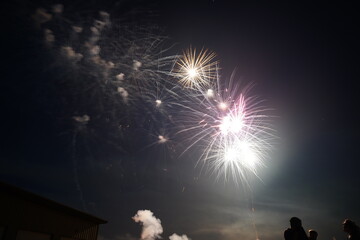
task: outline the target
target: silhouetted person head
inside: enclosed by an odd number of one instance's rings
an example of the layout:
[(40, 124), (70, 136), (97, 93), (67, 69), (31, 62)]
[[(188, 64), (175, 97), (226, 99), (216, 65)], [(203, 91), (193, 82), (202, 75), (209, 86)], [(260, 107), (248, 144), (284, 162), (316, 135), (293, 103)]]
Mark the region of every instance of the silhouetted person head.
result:
[(302, 227), (302, 222), (299, 218), (295, 217), (292, 217), (290, 220), (290, 225), (292, 229), (298, 229)]
[(309, 240), (307, 235), (306, 234), (306, 233), (302, 226), (302, 222), (299, 218), (295, 217), (292, 217), (290, 220), (290, 228), (284, 231), (284, 236), (285, 240)]
[(343, 222), (343, 231), (347, 233), (348, 233), (348, 239), (355, 240), (360, 240), (360, 231), (359, 227), (355, 224), (355, 222), (349, 219), (345, 219)]
[(316, 240), (318, 236), (318, 233), (314, 230), (309, 230), (309, 240)]

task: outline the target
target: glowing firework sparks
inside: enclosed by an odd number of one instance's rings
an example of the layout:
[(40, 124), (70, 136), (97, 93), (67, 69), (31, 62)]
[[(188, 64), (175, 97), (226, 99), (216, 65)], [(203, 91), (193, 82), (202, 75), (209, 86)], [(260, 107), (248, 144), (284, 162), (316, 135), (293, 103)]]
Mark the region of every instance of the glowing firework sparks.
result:
[(166, 143), (168, 140), (165, 136), (159, 135), (158, 138), (158, 143), (163, 144), (161, 143)]
[(219, 85), (216, 91), (210, 91), (211, 99), (208, 90), (201, 95), (189, 94), (192, 104), (186, 106), (185, 115), (185, 120), (189, 124), (187, 128), (179, 131), (178, 133), (189, 134), (187, 138), (191, 143), (189, 148), (196, 145), (201, 145), (205, 144), (200, 160), (209, 167), (212, 173), (216, 174), (218, 179), (222, 177), (227, 181), (231, 178), (238, 184), (241, 183), (249, 185), (248, 177), (251, 175), (259, 176), (257, 172), (259, 167), (263, 166), (274, 137), (268, 121), (269, 117), (266, 113), (268, 109), (262, 107), (259, 101), (253, 97), (247, 97), (251, 86), (240, 91), (238, 86), (233, 86), (231, 78), (228, 88), (222, 91)]
[(203, 86), (204, 87), (210, 86), (212, 80), (216, 79), (217, 69), (217, 63), (214, 59), (216, 55), (212, 52), (208, 50), (201, 50), (198, 54), (195, 49), (190, 48), (182, 53), (184, 54), (176, 61), (175, 69), (174, 67), (173, 71), (173, 75), (177, 78), (179, 78), (179, 83), (184, 86), (191, 89), (202, 90)]
[[(180, 57), (165, 56), (167, 49), (163, 47), (164, 37), (159, 36), (146, 27), (127, 27), (115, 20), (110, 21), (110, 14), (100, 11), (94, 20), (82, 27), (63, 16), (63, 6), (54, 5), (54, 17), (39, 9), (34, 16), (34, 20), (44, 32), (46, 46), (59, 53), (59, 65), (61, 70), (67, 68), (59, 82), (67, 96), (71, 96), (72, 101), (67, 101), (63, 104), (72, 103), (69, 112), (86, 112), (91, 108), (91, 126), (106, 125), (109, 131), (104, 134), (117, 144), (118, 139), (126, 139), (128, 130), (122, 127), (131, 125), (133, 129), (138, 128), (152, 133), (156, 139), (153, 145), (170, 145), (174, 135), (168, 130), (174, 127), (179, 128), (178, 134), (183, 134), (190, 143), (185, 151), (195, 145), (204, 147), (200, 158), (219, 176), (224, 176), (227, 181), (231, 175), (237, 183), (239, 179), (246, 180), (247, 173), (257, 174), (257, 167), (262, 166), (272, 138), (266, 121), (268, 117), (256, 99), (246, 96), (246, 90), (238, 91), (238, 86), (232, 86), (231, 79), (226, 89), (222, 90), (220, 81), (215, 53), (205, 49), (198, 51), (189, 47)], [(83, 115), (72, 118), (84, 127), (90, 121)], [(173, 77), (179, 81), (168, 81), (169, 76)], [(154, 134), (154, 131), (165, 128), (163, 132)], [(56, 26), (62, 24), (61, 28)]]
[(209, 98), (213, 98), (214, 96), (214, 91), (212, 89), (208, 89), (206, 93), (206, 96)]
[(251, 174), (259, 177), (257, 172), (259, 167), (265, 166), (264, 161), (271, 146), (272, 135), (267, 131), (268, 127), (262, 121), (267, 117), (264, 115), (259, 115), (255, 113), (247, 112), (238, 109), (233, 112), (230, 109), (229, 114), (221, 118), (221, 122), (215, 132), (212, 140), (208, 141), (209, 147), (205, 150), (206, 161), (212, 170), (217, 176), (217, 178), (224, 177), (225, 180), (233, 179), (238, 185), (240, 182), (249, 186), (248, 176)]
[[(223, 150), (224, 150), (223, 155), (223, 159), (218, 159), (221, 160), (215, 163), (221, 166), (217, 166), (220, 170), (222, 167), (225, 175), (230, 169), (235, 175), (243, 175), (244, 169), (248, 169), (254, 173), (259, 162), (259, 158), (253, 150), (250, 143), (246, 141), (234, 140), (233, 142), (225, 146)], [(223, 167), (220, 165), (224, 165)]]
[(241, 183), (249, 186), (248, 176), (253, 175), (259, 177), (257, 172), (259, 167), (264, 167), (264, 160), (266, 153), (266, 148), (264, 148), (264, 144), (259, 141), (256, 136), (248, 135), (249, 136), (233, 135), (230, 137), (226, 137), (219, 141), (215, 149), (211, 149), (207, 160), (213, 173), (215, 173), (218, 179), (222, 176), (226, 181), (232, 179), (237, 184)]
[(233, 109), (228, 110), (228, 106), (227, 105), (227, 104), (223, 102), (219, 104), (219, 108), (224, 111), (229, 110), (228, 111), (226, 116), (222, 117), (219, 127), (221, 134), (225, 135), (229, 133), (230, 132), (236, 134), (240, 132), (246, 124), (246, 120), (245, 119), (246, 115), (245, 108), (245, 100), (243, 95), (241, 95), (239, 99), (238, 103), (234, 104)]
[(218, 104), (218, 108), (222, 110), (226, 110), (228, 107), (226, 103), (225, 102), (221, 102)]

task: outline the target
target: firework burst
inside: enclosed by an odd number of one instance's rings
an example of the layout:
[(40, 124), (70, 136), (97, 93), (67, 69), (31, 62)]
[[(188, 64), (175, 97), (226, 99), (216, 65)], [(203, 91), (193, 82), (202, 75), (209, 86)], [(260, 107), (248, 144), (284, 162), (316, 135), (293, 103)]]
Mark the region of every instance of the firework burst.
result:
[(254, 175), (259, 178), (258, 171), (259, 167), (265, 166), (264, 162), (271, 148), (274, 138), (273, 131), (269, 120), (271, 117), (267, 114), (270, 109), (265, 108), (259, 99), (250, 95), (252, 85), (249, 85), (241, 90), (238, 84), (234, 84), (233, 76), (223, 91), (219, 80), (215, 88), (202, 91), (202, 94), (188, 93), (188, 103), (184, 106), (179, 104), (183, 109), (183, 118), (180, 120), (185, 124), (185, 128), (178, 131), (178, 134), (184, 134), (184, 136), (191, 144), (184, 150), (186, 151), (195, 146), (203, 146), (201, 155), (198, 162), (206, 165), (211, 173), (215, 174), (217, 179), (223, 178), (226, 182), (231, 179), (237, 184), (243, 184), (249, 186), (249, 176)]
[[(129, 26), (111, 17), (109, 13), (102, 11), (91, 17), (92, 21), (82, 25), (62, 16), (63, 7), (57, 4), (51, 14), (40, 8), (33, 17), (38, 27), (43, 31), (45, 45), (57, 60), (57, 68), (61, 70), (61, 76), (57, 76), (54, 84), (61, 86), (61, 97), (68, 96), (63, 103), (65, 111), (82, 129), (93, 128), (91, 132), (97, 133), (115, 144), (129, 142), (127, 138), (134, 135), (131, 131), (140, 129), (142, 133), (150, 133), (152, 146), (173, 146), (173, 142), (187, 140), (189, 144), (185, 147), (185, 151), (195, 146), (201, 149), (200, 162), (208, 165), (211, 172), (227, 180), (231, 178), (236, 182), (247, 182), (247, 176), (252, 175), (258, 176), (258, 168), (263, 166), (273, 138), (268, 120), (267, 109), (262, 106), (262, 102), (249, 94), (251, 86), (240, 90), (239, 84), (234, 84), (232, 77), (228, 83), (220, 82), (218, 63), (215, 53), (206, 49), (197, 50), (192, 48), (185, 50), (181, 56), (165, 56), (168, 49), (164, 43), (165, 38), (156, 34), (157, 30), (144, 26)], [(176, 135), (171, 131), (176, 127)]]
[(190, 47), (188, 50), (184, 51), (182, 55), (178, 58), (173, 69), (172, 74), (175, 78), (179, 79), (179, 83), (185, 87), (195, 90), (200, 90), (209, 87), (216, 78), (217, 70), (217, 63), (218, 62), (214, 61), (216, 54), (206, 49), (203, 49), (198, 52)]

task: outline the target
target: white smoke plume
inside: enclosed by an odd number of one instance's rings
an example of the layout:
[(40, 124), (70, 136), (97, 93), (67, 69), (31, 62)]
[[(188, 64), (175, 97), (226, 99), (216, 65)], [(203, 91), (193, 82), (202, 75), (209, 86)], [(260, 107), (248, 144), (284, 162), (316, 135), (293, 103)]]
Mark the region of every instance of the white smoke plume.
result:
[(170, 240), (192, 240), (189, 238), (184, 234), (180, 236), (175, 233), (170, 236), (169, 237)]
[(138, 210), (137, 214), (132, 218), (135, 222), (141, 222), (141, 223), (143, 227), (141, 235), (141, 239), (144, 240), (150, 240), (161, 239), (161, 236), (160, 236), (163, 232), (163, 230), (160, 219), (157, 219), (150, 210)]

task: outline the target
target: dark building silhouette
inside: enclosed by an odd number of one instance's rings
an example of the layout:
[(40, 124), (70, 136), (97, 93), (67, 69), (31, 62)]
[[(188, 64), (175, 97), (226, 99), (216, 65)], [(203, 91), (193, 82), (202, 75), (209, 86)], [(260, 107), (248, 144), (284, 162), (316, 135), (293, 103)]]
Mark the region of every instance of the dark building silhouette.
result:
[(10, 185), (0, 182), (0, 240), (96, 240), (98, 235), (99, 225), (107, 223), (107, 221), (72, 208), (66, 206), (45, 198)]

